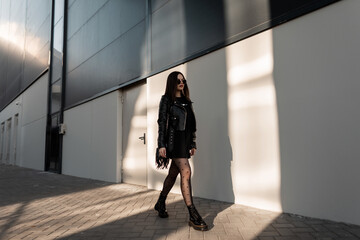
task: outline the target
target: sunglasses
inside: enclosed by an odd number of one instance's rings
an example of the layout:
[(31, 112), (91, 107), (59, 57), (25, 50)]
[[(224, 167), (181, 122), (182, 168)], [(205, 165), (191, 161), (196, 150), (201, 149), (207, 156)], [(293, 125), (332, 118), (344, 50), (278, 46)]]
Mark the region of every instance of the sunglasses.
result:
[(178, 85), (182, 82), (184, 84), (186, 84), (187, 81), (185, 79), (181, 81), (182, 80), (177, 79), (177, 83)]

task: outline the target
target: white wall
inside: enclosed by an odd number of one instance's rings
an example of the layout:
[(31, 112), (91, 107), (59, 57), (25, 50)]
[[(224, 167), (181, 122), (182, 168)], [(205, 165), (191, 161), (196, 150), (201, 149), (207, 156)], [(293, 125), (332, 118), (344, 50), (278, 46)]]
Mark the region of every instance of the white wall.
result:
[[(20, 120), (19, 123), (17, 137), (17, 141), (18, 142), (14, 143), (14, 118), (16, 114), (19, 114), (19, 119), (21, 115), (21, 107), (19, 103), (21, 102), (23, 96), (19, 96), (3, 110), (0, 114), (0, 124), (4, 123), (5, 131), (1, 137), (1, 133), (0, 134), (0, 138), (1, 138), (0, 143), (2, 146), (0, 145), (1, 150), (0, 154), (2, 154), (0, 163), (14, 164), (19, 165), (20, 161), (19, 157), (20, 151), (19, 147), (20, 145), (19, 136), (20, 138)], [(10, 139), (10, 143), (8, 142), (7, 135), (8, 135), (6, 126), (9, 119), (11, 119), (11, 126), (12, 126), (10, 134), (11, 138)], [(7, 147), (9, 143), (10, 145), (10, 157), (9, 162), (6, 162)], [(14, 154), (13, 149), (15, 143), (17, 146), (17, 155), (15, 160), (14, 158)]]
[[(193, 174), (193, 192), (195, 196), (232, 202), (275, 211), (281, 211), (351, 223), (360, 224), (360, 193), (357, 189), (357, 184), (360, 180), (358, 172), (360, 168), (359, 132), (360, 113), (357, 106), (360, 101), (360, 69), (358, 65), (360, 61), (360, 21), (359, 16), (360, 2), (355, 0), (344, 0), (222, 49), (152, 77), (148, 79), (148, 187), (160, 190), (166, 174), (166, 170), (156, 170), (154, 166), (154, 152), (157, 142), (157, 114), (160, 97), (164, 92), (167, 75), (174, 70), (182, 71), (188, 81), (198, 123), (198, 153), (192, 160)], [(178, 182), (173, 192), (179, 192)]]
[(273, 32), (274, 52), (274, 75), (279, 113), (279, 126), (281, 153), (281, 203), (284, 211), (317, 217), (353, 223), (360, 224), (360, 191), (358, 191), (360, 160), (360, 114), (359, 110), (360, 96), (360, 70), (359, 66), (360, 60), (360, 1), (354, 0), (344, 0), (276, 28)]
[(63, 147), (62, 174), (114, 182), (119, 182), (121, 179), (120, 170), (121, 148), (121, 113), (122, 109), (120, 95), (120, 91), (115, 91), (109, 94), (68, 110), (64, 112), (64, 123), (66, 124), (67, 130), (63, 138)]
[[(48, 74), (46, 73), (23, 93), (3, 110), (0, 115), (0, 123), (12, 117), (12, 131), (11, 135), (13, 140), (14, 115), (19, 113), (19, 127), (17, 133), (17, 145), (16, 162), (13, 158), (14, 154), (11, 154), (10, 163), (25, 167), (41, 170), (44, 170), (45, 152), (46, 120), (47, 108), (48, 78)], [(14, 142), (11, 142), (11, 147), (13, 147)]]
[(46, 127), (47, 108), (48, 90), (48, 74), (45, 74), (30, 87), (27, 91), (23, 93), (22, 106), (22, 124), (20, 140), (21, 138), (21, 159), (20, 165), (26, 167), (40, 170), (44, 170), (45, 160), (45, 149)]

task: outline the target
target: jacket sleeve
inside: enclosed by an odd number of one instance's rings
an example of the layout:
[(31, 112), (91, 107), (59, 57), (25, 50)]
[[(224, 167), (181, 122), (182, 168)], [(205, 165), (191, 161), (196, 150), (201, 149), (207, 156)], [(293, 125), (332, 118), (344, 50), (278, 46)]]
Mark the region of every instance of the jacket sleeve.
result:
[(158, 148), (166, 147), (166, 135), (168, 120), (168, 107), (169, 101), (167, 96), (165, 95), (163, 95), (160, 101), (158, 118), (157, 123), (158, 121)]
[(192, 141), (190, 145), (191, 149), (193, 148), (197, 149), (196, 140), (196, 128), (197, 130), (196, 123), (196, 119), (192, 103), (191, 105), (191, 109), (193, 113), (194, 118), (194, 122), (193, 125), (194, 123), (192, 134), (191, 132), (191, 137)]
[(192, 141), (190, 145), (191, 149), (194, 148), (196, 149), (197, 148), (196, 143), (196, 132), (192, 132), (191, 138), (192, 136)]

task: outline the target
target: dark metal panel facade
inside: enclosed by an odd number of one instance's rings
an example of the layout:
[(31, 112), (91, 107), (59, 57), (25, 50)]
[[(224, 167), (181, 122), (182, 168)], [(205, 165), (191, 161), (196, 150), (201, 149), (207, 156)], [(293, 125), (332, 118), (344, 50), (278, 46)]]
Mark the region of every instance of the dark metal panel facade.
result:
[(164, 5), (171, 0), (150, 0), (151, 6), (151, 12), (153, 13)]
[(152, 17), (151, 54), (152, 72), (157, 72), (158, 70), (169, 68), (175, 64), (179, 64), (212, 51), (260, 32), (324, 6), (338, 0), (297, 0), (293, 1), (273, 0), (266, 1), (262, 0), (225, 0), (221, 1), (215, 0), (200, 0), (196, 1), (190, 0), (152, 0)]
[[(0, 3), (0, 109), (2, 109), (5, 104), (10, 101), (12, 96), (16, 96), (16, 94), (19, 89), (22, 74), (22, 63), (24, 52), (24, 37), (23, 37), (25, 29), (25, 16), (24, 12), (26, 6), (22, 3), (11, 4), (11, 2), (2, 0)], [(22, 16), (17, 16), (15, 12), (19, 11)]]
[(50, 29), (50, 0), (36, 0), (38, 1), (22, 0), (13, 1), (7, 0), (1, 0), (0, 3), (0, 108), (1, 110), (39, 77), (42, 72), (47, 69), (48, 65)]
[[(203, 55), (220, 48), (332, 3), (339, 0), (296, 0), (292, 1), (278, 0), (195, 0), (69, 0), (66, 9), (68, 16), (66, 63), (65, 108), (68, 108), (123, 84), (138, 80)], [(50, 0), (20, 0), (16, 1), (0, 0), (0, 11), (1, 34), (7, 36), (0, 38), (0, 110), (32, 82), (48, 65), (50, 22)], [(53, 84), (61, 78), (61, 52), (54, 52), (52, 79)], [(54, 51), (56, 51), (56, 45), (64, 25), (55, 7)], [(9, 40), (12, 32), (16, 32), (18, 46)], [(58, 94), (59, 83), (54, 84), (54, 93)]]
[(167, 66), (172, 63), (178, 62), (188, 57), (201, 50), (207, 49), (215, 44), (220, 43), (226, 38), (226, 21), (224, 9), (224, 2), (216, 0), (198, 1), (189, 1), (173, 0), (160, 5), (159, 1), (153, 1), (157, 10), (152, 15), (152, 57), (152, 70), (160, 69)]
[(20, 88), (20, 85), (23, 78), (23, 74), (22, 70), (23, 66), (24, 48), (24, 43), (25, 39), (23, 37), (25, 33), (26, 2), (20, 1), (12, 1), (10, 5), (10, 10), (8, 30), (8, 47), (7, 51), (8, 55), (6, 68), (7, 72), (6, 81), (6, 96), (16, 96)]
[(107, 0), (77, 0), (75, 1), (70, 1), (68, 7), (69, 24), (68, 27), (68, 38), (70, 38), (81, 28), (95, 15), (96, 15), (99, 10), (109, 1)]
[(25, 48), (24, 78), (24, 81), (22, 85), (22, 90), (31, 84), (34, 80), (38, 76), (48, 67), (48, 63), (50, 42), (50, 6), (51, 2), (48, 0), (28, 1), (27, 0), (26, 23)]
[[(69, 6), (68, 33), (67, 68), (67, 74), (65, 106), (69, 106), (75, 103), (93, 96), (101, 92), (144, 74), (145, 67), (143, 63), (146, 59), (146, 27), (145, 23), (146, 11), (146, 1), (140, 0), (111, 0), (96, 4), (97, 9), (92, 6), (87, 8), (88, 2), (78, 0)], [(82, 9), (89, 13), (80, 16), (77, 9)]]

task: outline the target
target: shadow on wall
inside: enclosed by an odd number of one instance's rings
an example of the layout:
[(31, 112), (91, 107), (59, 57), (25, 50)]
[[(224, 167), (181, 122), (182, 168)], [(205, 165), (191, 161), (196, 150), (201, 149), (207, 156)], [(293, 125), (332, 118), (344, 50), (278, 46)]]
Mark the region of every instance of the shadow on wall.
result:
[[(201, 58), (206, 61), (199, 61), (195, 60), (188, 63), (186, 68), (185, 77), (189, 82), (190, 96), (194, 104), (194, 109), (197, 122), (197, 145), (198, 149), (197, 153), (193, 158), (193, 174), (192, 178), (193, 190), (193, 195), (228, 202), (235, 202), (231, 172), (231, 163), (233, 159), (233, 152), (229, 137), (228, 101), (227, 103), (228, 93), (226, 78), (226, 56), (224, 52), (220, 51), (215, 54), (215, 59), (207, 56)], [(224, 3), (221, 1), (213, 1), (208, 5), (190, 3), (184, 0), (185, 28), (185, 32), (187, 53), (191, 53), (196, 49), (207, 40), (202, 38), (205, 36), (213, 36), (222, 39), (226, 39), (226, 31)], [(194, 42), (194, 35), (198, 34), (198, 29), (202, 28), (203, 20), (205, 19), (209, 20), (208, 16), (215, 8), (220, 15), (215, 18), (209, 18), (213, 21), (207, 24), (215, 28), (207, 28), (208, 33), (197, 37), (198, 41)], [(197, 16), (195, 20), (185, 15)], [(211, 33), (216, 30), (216, 34)]]
[(229, 121), (228, 116), (229, 116), (227, 104), (227, 92), (226, 73), (226, 56), (224, 51), (220, 51), (216, 53), (214, 58), (209, 57), (204, 61), (196, 61), (192, 62), (187, 65), (187, 71), (185, 74), (189, 82), (191, 98), (194, 103), (194, 109), (197, 121), (197, 144), (198, 149), (197, 153), (193, 158), (193, 175), (192, 179), (194, 195), (212, 199), (230, 202), (235, 202), (231, 170), (231, 165), (233, 158), (233, 152), (229, 137)]

